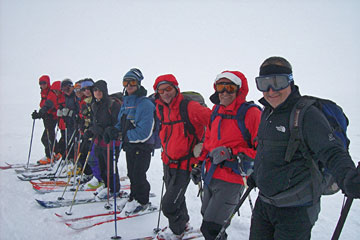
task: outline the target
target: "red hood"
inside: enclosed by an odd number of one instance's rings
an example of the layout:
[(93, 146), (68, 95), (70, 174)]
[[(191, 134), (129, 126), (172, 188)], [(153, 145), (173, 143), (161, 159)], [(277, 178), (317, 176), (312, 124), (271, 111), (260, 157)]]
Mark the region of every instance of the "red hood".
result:
[(154, 91), (156, 92), (158, 84), (162, 82), (168, 82), (175, 86), (176, 87), (178, 87), (178, 83), (174, 75), (170, 74), (164, 74), (166, 75), (162, 75), (156, 78), (155, 82), (153, 86)]

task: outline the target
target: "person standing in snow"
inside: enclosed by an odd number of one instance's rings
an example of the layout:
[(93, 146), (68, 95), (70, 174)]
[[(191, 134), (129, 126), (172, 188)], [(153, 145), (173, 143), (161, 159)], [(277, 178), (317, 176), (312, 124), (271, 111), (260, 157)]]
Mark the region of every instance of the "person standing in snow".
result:
[[(224, 71), (216, 77), (214, 84), (215, 92), (209, 99), (216, 105), (213, 106), (210, 125), (206, 132), (202, 152), (199, 158), (200, 162), (198, 166), (192, 170), (191, 176), (196, 185), (201, 178), (201, 162), (205, 161), (204, 192), (202, 203), (201, 212), (203, 219), (201, 227), (201, 231), (206, 240), (212, 240), (216, 238), (220, 231), (226, 219), (231, 215), (241, 196), (244, 191), (247, 173), (251, 170), (256, 153), (255, 148), (257, 144), (256, 139), (258, 127), (260, 120), (261, 110), (255, 105), (249, 105), (246, 101), (246, 97), (248, 93), (248, 85), (246, 77), (240, 71)], [(249, 135), (248, 136), (240, 129), (239, 124), (242, 118)], [(220, 239), (227, 239), (226, 232)], [(247, 111), (241, 110), (246, 108)], [(237, 115), (244, 114), (244, 116)]]
[[(112, 144), (109, 145), (111, 156), (109, 163), (110, 173), (109, 172), (110, 183), (108, 186), (107, 179), (107, 150), (108, 144), (105, 143), (104, 138), (105, 129), (114, 127), (117, 122), (117, 118), (121, 105), (116, 101), (109, 97), (108, 92), (107, 83), (103, 80), (97, 80), (92, 87), (94, 93), (95, 101), (91, 106), (93, 117), (90, 127), (84, 132), (84, 139), (95, 138), (94, 142), (95, 146), (94, 147), (95, 155), (98, 159), (101, 174), (101, 178), (105, 181), (104, 187), (109, 187), (112, 198), (114, 192), (120, 194), (120, 184), (117, 165), (117, 161), (120, 153), (119, 149), (120, 141), (115, 141), (115, 156), (116, 164), (115, 162), (116, 176), (116, 187), (114, 186), (113, 175), (114, 164), (112, 158), (114, 149)], [(100, 187), (98, 188), (96, 197), (100, 199), (105, 199), (107, 196), (107, 188)]]
[(147, 180), (146, 173), (149, 169), (151, 157), (152, 147), (149, 143), (154, 131), (154, 118), (155, 106), (147, 96), (147, 90), (140, 84), (144, 78), (142, 73), (138, 68), (133, 68), (128, 71), (123, 78), (124, 93), (123, 102), (118, 117), (118, 122), (114, 128), (108, 128), (105, 135), (108, 140), (120, 138), (122, 141), (122, 148), (126, 154), (127, 172), (130, 182), (130, 196), (123, 209), (121, 214), (132, 213), (136, 213), (144, 210), (148, 208), (149, 204), (150, 185)]
[[(285, 161), (287, 145), (290, 139), (290, 115), (294, 106), (301, 97), (298, 86), (294, 84), (291, 64), (285, 59), (281, 57), (270, 57), (264, 61), (260, 67), (260, 73), (256, 80), (258, 90), (263, 92), (263, 98), (259, 100), (265, 107), (258, 130), (258, 145), (253, 174), (249, 176), (248, 183), (249, 187), (259, 187), (259, 194), (251, 217), (250, 240), (267, 240), (274, 239), (283, 240), (287, 239), (298, 240), (310, 239), (312, 228), (317, 220), (320, 209), (320, 196), (314, 194), (311, 176), (311, 169), (307, 165), (307, 161), (298, 148), (290, 161)], [(306, 144), (319, 161), (331, 172), (339, 186), (346, 195), (356, 198), (360, 198), (360, 173), (356, 169), (350, 155), (343, 146), (341, 140), (335, 136), (327, 120), (317, 107), (311, 106), (304, 114), (302, 132)]]
[(195, 129), (195, 135), (185, 133), (185, 126), (180, 114), (180, 104), (185, 97), (181, 94), (175, 75), (170, 74), (158, 76), (153, 86), (155, 92), (156, 110), (157, 117), (161, 120), (161, 129), (159, 133), (161, 141), (162, 149), (161, 158), (162, 156), (164, 176), (163, 179), (166, 187), (166, 191), (162, 199), (162, 210), (164, 215), (168, 218), (169, 226), (165, 231), (160, 231), (157, 236), (158, 239), (181, 239), (186, 231), (190, 229), (189, 222), (189, 217), (186, 205), (185, 193), (190, 180), (190, 173), (193, 164), (197, 163), (194, 153), (196, 139), (202, 139), (207, 125), (210, 119), (211, 112), (209, 108), (202, 106), (197, 101), (190, 101), (187, 107), (187, 113), (190, 121)]
[(53, 91), (51, 91), (50, 78), (48, 75), (44, 75), (39, 78), (39, 84), (41, 89), (41, 93), (40, 110), (37, 112), (35, 109), (32, 115), (33, 120), (43, 118), (43, 123), (45, 128), (41, 138), (41, 141), (44, 146), (45, 154), (43, 158), (38, 161), (38, 163), (43, 164), (47, 164), (51, 162), (51, 155), (53, 147), (53, 143), (56, 147), (56, 142), (54, 144), (55, 135), (55, 130), (57, 122), (56, 109), (54, 103), (56, 101), (56, 97)]

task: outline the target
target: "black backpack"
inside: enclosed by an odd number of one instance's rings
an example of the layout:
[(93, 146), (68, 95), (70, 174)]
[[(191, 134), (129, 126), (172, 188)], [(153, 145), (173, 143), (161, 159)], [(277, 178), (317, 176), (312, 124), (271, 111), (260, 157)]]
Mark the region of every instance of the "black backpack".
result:
[(306, 110), (311, 106), (317, 107), (325, 116), (333, 130), (333, 133), (342, 140), (343, 146), (347, 151), (350, 143), (346, 133), (349, 121), (342, 108), (332, 101), (311, 96), (302, 96), (292, 110), (290, 117), (290, 138), (285, 157), (285, 161), (290, 162), (297, 149), (299, 149), (307, 160), (307, 164), (310, 169), (313, 183), (313, 192), (314, 196), (327, 195), (333, 194), (339, 191), (339, 188), (334, 178), (331, 174), (321, 163), (317, 164), (313, 156), (307, 146), (302, 135), (303, 119)]

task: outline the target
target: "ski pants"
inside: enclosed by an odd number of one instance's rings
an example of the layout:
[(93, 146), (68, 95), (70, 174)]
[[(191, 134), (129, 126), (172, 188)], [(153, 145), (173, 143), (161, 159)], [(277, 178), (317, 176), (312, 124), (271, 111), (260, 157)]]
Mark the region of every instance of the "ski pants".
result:
[[(94, 152), (95, 150), (95, 156), (98, 158), (101, 175), (101, 177), (104, 181), (106, 187), (108, 186), (107, 179), (108, 174), (107, 173), (108, 160), (107, 153), (107, 149), (106, 147), (102, 147), (98, 145), (95, 145)], [(111, 192), (113, 193), (114, 191), (113, 176), (114, 178), (113, 169), (113, 151), (112, 144), (109, 145), (111, 145), (110, 149), (109, 160), (109, 187)], [(115, 147), (115, 153), (116, 167), (115, 165), (116, 171), (116, 180), (115, 178), (116, 185), (115, 192), (119, 192), (120, 188), (120, 184), (118, 170), (117, 164), (119, 156), (120, 151), (119, 147)]]
[(252, 214), (250, 232), (250, 240), (270, 240), (274, 239), (279, 240), (286, 240), (290, 239), (295, 240), (307, 240), (311, 238), (311, 230), (317, 219), (320, 209), (320, 202), (312, 206), (290, 207), (282, 207), (282, 208), (271, 205), (264, 202), (258, 197), (255, 204), (254, 210)]
[(151, 155), (151, 150), (146, 148), (146, 150), (139, 148), (131, 148), (131, 150), (127, 150), (126, 153), (127, 171), (127, 175), (130, 181), (130, 199), (135, 199), (141, 204), (146, 204), (149, 202), (150, 184), (147, 180), (146, 172), (148, 171), (150, 165)]
[(164, 165), (164, 179), (166, 191), (162, 199), (162, 209), (163, 213), (168, 219), (169, 223), (169, 227), (175, 235), (179, 235), (185, 231), (186, 225), (190, 218), (188, 212), (186, 205), (185, 193), (187, 189), (190, 179), (189, 171), (174, 168), (170, 168), (168, 165)]
[(92, 174), (100, 181), (102, 180), (99, 167), (98, 161), (94, 153), (94, 146), (91, 146), (91, 141), (88, 139), (83, 139), (83, 141), (81, 145), (81, 155), (79, 159), (79, 163), (80, 163), (82, 167), (84, 166), (90, 146), (91, 147), (93, 148), (90, 150), (90, 154), (88, 160), (88, 162), (85, 168), (84, 172), (86, 175), (90, 175)]
[[(57, 120), (52, 118), (51, 116), (48, 116), (43, 119), (43, 123), (45, 128), (41, 138), (41, 141), (44, 146), (45, 152), (47, 158), (51, 158), (51, 154), (53, 147), (55, 136), (55, 130), (57, 122)], [(55, 148), (54, 152), (56, 152), (57, 151), (56, 146), (57, 148), (57, 144), (55, 141)]]
[[(225, 221), (233, 212), (240, 199), (241, 196), (244, 190), (244, 186), (240, 184), (226, 182), (218, 179), (212, 178), (209, 185), (204, 187), (204, 192), (202, 205), (201, 209), (201, 213), (203, 217), (203, 221), (201, 227), (201, 231), (206, 240), (212, 240), (216, 238), (222, 227)], [(227, 237), (226, 232), (221, 239), (226, 239)]]

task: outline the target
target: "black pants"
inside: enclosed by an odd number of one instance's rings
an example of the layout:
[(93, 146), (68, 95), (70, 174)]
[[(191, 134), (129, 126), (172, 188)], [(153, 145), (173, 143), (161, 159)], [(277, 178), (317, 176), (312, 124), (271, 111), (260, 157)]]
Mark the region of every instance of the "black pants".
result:
[(186, 205), (185, 193), (187, 189), (190, 180), (190, 176), (189, 171), (174, 168), (170, 168), (166, 165), (164, 165), (164, 178), (166, 189), (166, 191), (162, 199), (162, 209), (163, 213), (168, 219), (169, 223), (169, 227), (174, 234), (178, 235), (184, 232), (186, 225), (190, 218), (189, 217)]
[[(108, 161), (107, 154), (107, 148), (101, 147), (97, 145), (96, 145), (94, 150), (95, 152), (95, 156), (98, 158), (101, 175), (101, 177), (104, 181), (106, 187), (108, 186), (107, 179), (107, 159)], [(114, 185), (113, 176), (114, 178), (113, 169), (113, 149), (111, 145), (110, 149), (109, 160), (109, 172), (110, 172), (109, 176), (109, 180), (110, 184), (109, 183), (110, 190), (113, 194), (114, 190)], [(120, 185), (118, 169), (117, 164), (120, 152), (119, 147), (115, 147), (116, 175), (116, 180), (115, 178), (116, 186), (115, 190), (117, 193), (120, 189)]]
[(147, 180), (146, 173), (149, 169), (151, 157), (151, 150), (146, 150), (138, 148), (134, 148), (126, 151), (127, 173), (131, 184), (130, 191), (131, 189), (130, 195), (130, 199), (135, 199), (141, 204), (145, 204), (149, 202), (150, 185)]
[[(41, 141), (44, 146), (45, 152), (47, 158), (51, 158), (51, 153), (53, 149), (53, 147), (55, 136), (55, 130), (57, 122), (57, 120), (52, 118), (52, 117), (47, 115), (43, 120), (43, 123), (45, 128), (41, 138)], [(55, 148), (57, 147), (57, 143), (55, 141)], [(54, 152), (58, 151), (56, 150), (58, 149), (54, 149)]]
[(258, 198), (256, 201), (251, 221), (250, 236), (249, 240), (270, 240), (274, 239), (279, 240), (308, 240), (311, 236), (311, 230), (315, 222), (320, 211), (320, 203), (311, 206), (297, 207), (289, 207), (279, 208), (264, 202)]

